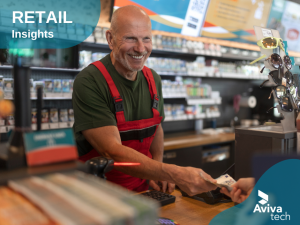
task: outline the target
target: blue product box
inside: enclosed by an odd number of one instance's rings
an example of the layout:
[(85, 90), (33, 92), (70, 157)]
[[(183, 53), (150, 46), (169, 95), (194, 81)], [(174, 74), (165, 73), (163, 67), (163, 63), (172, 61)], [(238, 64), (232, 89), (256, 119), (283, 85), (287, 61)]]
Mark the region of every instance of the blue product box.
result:
[(57, 93), (60, 93), (62, 90), (62, 84), (61, 79), (54, 79), (53, 82), (54, 87), (53, 91)]
[(62, 80), (62, 92), (65, 93), (69, 93), (70, 91), (70, 85), (69, 80)]

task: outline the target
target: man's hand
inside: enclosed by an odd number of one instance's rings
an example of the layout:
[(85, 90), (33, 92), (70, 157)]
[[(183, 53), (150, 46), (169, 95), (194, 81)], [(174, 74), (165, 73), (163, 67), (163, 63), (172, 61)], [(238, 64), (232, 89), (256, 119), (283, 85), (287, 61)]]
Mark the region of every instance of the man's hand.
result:
[[(149, 182), (149, 186), (151, 186), (154, 190), (161, 191), (165, 193), (167, 190), (170, 194), (171, 193), (173, 192), (175, 188), (175, 184), (174, 183), (170, 183), (166, 181), (158, 181), (150, 180)], [(159, 182), (161, 184), (161, 188), (159, 184)]]
[(235, 203), (240, 203), (246, 200), (251, 193), (255, 185), (255, 181), (254, 178), (240, 178), (236, 183), (232, 185), (233, 188), (231, 192), (230, 192), (224, 187), (219, 191), (224, 194), (225, 194), (230, 197), (231, 197), (232, 201), (237, 202)]
[(215, 183), (216, 181), (211, 176), (206, 173), (201, 169), (190, 167), (178, 167), (175, 178), (172, 178), (176, 181), (175, 183), (181, 190), (185, 192), (190, 196), (191, 196), (205, 192), (212, 191), (210, 190), (215, 190), (217, 187), (209, 182), (205, 181), (200, 175), (200, 173), (201, 173), (203, 177), (210, 181)]

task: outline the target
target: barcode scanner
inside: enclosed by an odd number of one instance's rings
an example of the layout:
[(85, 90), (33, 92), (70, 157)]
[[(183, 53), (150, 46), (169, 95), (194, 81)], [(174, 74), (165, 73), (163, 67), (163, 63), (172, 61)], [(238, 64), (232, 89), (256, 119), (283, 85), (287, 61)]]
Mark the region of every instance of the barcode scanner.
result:
[(114, 161), (113, 159), (109, 159), (101, 156), (97, 157), (95, 157), (85, 162), (86, 165), (88, 165), (88, 171), (89, 173), (94, 175), (94, 176), (106, 179), (105, 174), (106, 173), (110, 171), (114, 168)]

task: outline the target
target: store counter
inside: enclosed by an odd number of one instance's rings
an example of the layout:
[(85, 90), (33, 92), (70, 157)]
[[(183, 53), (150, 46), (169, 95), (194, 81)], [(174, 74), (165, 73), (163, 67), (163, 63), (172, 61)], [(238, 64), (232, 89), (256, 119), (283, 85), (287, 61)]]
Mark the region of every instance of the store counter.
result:
[(233, 133), (224, 133), (212, 135), (198, 134), (195, 132), (182, 132), (184, 133), (167, 134), (165, 135), (164, 142), (164, 149), (165, 151), (177, 149), (193, 147), (198, 146), (214, 144), (219, 143), (230, 142), (235, 140), (235, 134)]
[(179, 224), (185, 225), (188, 224), (193, 225), (195, 224), (208, 225), (211, 220), (218, 214), (223, 211), (235, 205), (233, 202), (229, 203), (219, 203), (214, 205), (210, 205), (203, 202), (186, 197), (182, 197), (180, 191), (176, 190), (171, 194), (177, 197), (175, 203), (174, 203), (161, 207), (161, 210), (159, 216), (173, 220)]
[(185, 133), (166, 134), (164, 140), (164, 151), (163, 160), (165, 163), (178, 165), (179, 166), (189, 166), (203, 169), (204, 171), (208, 173), (213, 177), (218, 177), (234, 163), (235, 139), (235, 133), (224, 133), (211, 135), (203, 134), (198, 134), (195, 132), (183, 132)]

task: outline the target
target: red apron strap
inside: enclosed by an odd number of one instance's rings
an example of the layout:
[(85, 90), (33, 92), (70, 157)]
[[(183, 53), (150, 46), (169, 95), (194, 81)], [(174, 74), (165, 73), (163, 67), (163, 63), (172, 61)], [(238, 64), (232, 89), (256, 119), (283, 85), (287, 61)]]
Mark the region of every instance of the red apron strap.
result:
[(119, 93), (117, 88), (113, 80), (105, 67), (102, 62), (98, 61), (94, 61), (96, 62), (90, 63), (92, 64), (98, 68), (98, 69), (103, 75), (107, 83), (111, 94), (114, 101), (116, 112), (116, 118), (118, 123), (122, 123), (125, 122), (124, 110), (123, 105), (123, 100)]
[(157, 91), (155, 81), (153, 75), (151, 71), (148, 67), (144, 66), (142, 70), (143, 73), (148, 83), (149, 90), (150, 92), (151, 98), (153, 101), (152, 111), (153, 113), (153, 117), (159, 117), (160, 115), (158, 110), (157, 110), (159, 99), (159, 97), (163, 97), (157, 95)]

